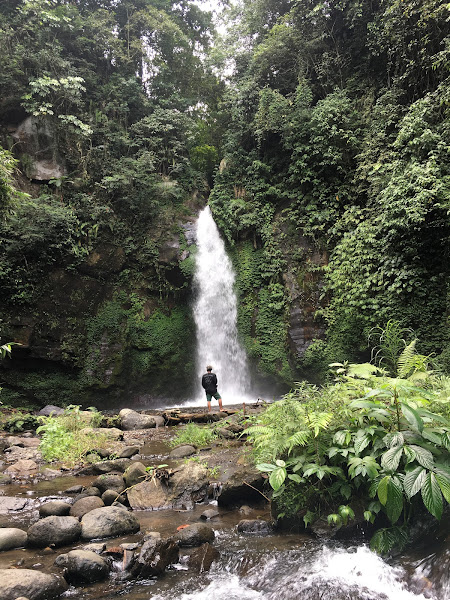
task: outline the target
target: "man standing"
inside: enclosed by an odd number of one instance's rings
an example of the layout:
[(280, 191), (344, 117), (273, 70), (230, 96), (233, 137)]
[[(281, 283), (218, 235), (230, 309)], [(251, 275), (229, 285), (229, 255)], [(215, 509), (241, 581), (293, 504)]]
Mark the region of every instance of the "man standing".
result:
[(202, 376), (202, 387), (205, 389), (208, 407), (208, 412), (211, 412), (211, 398), (213, 397), (218, 400), (219, 406), (219, 410), (222, 411), (222, 400), (220, 395), (217, 390), (217, 377), (212, 371), (212, 366), (208, 365), (206, 368), (207, 373)]

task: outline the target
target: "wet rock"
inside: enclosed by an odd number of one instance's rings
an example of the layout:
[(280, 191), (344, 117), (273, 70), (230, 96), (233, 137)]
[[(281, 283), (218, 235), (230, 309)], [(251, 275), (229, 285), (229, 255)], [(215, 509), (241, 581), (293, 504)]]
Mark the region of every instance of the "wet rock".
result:
[(169, 538), (164, 540), (158, 539), (152, 537), (144, 542), (141, 551), (132, 568), (131, 573), (133, 577), (147, 578), (161, 575), (165, 570), (168, 565), (178, 562), (179, 550), (178, 545), (175, 540)]
[(188, 563), (189, 568), (197, 572), (198, 573), (202, 573), (210, 570), (210, 568), (213, 562), (218, 559), (220, 555), (217, 549), (212, 546), (208, 543), (204, 543), (198, 548), (189, 556)]
[(82, 550), (86, 550), (100, 554), (106, 549), (106, 543), (92, 543), (86, 545), (81, 548)]
[(55, 575), (46, 574), (39, 571), (28, 569), (0, 569), (0, 598), (3, 600), (16, 600), (21, 596), (28, 598), (30, 600), (52, 600), (58, 597), (68, 589), (68, 585), (63, 578)]
[(44, 468), (41, 473), (47, 479), (51, 479), (62, 475), (62, 471), (60, 470), (53, 469), (49, 468)]
[(231, 424), (227, 425), (226, 429), (231, 432), (238, 435), (244, 431), (244, 427), (241, 425), (237, 423), (229, 423)]
[(8, 436), (6, 439), (6, 448), (10, 448), (14, 446), (18, 446), (23, 447), (25, 446), (24, 442), (25, 438), (22, 438), (18, 436)]
[(166, 426), (165, 425), (165, 418), (159, 415), (153, 415), (153, 420), (154, 418), (155, 422), (157, 428)]
[(113, 506), (96, 509), (84, 515), (81, 522), (83, 539), (88, 539), (102, 538), (122, 535), (139, 532), (140, 526), (138, 519), (124, 508)]
[(194, 547), (202, 545), (206, 542), (211, 543), (215, 538), (215, 534), (212, 528), (205, 524), (200, 523), (190, 525), (177, 533), (174, 539), (178, 541), (180, 547)]
[(226, 506), (239, 505), (246, 502), (261, 502), (264, 498), (258, 491), (263, 489), (264, 483), (264, 479), (261, 473), (255, 469), (248, 467), (241, 467), (231, 474), (227, 481), (222, 482), (222, 485), (218, 500), (219, 505)]
[(256, 519), (246, 519), (240, 521), (237, 526), (237, 530), (239, 533), (250, 534), (265, 535), (269, 535), (273, 530), (272, 524), (264, 520)]
[(253, 509), (247, 505), (243, 505), (239, 508), (239, 512), (246, 516), (247, 516), (253, 513)]
[(13, 476), (24, 476), (28, 475), (37, 471), (38, 467), (37, 463), (33, 460), (29, 459), (20, 459), (15, 463), (7, 468), (4, 472)]
[(81, 532), (81, 526), (77, 518), (70, 516), (51, 516), (43, 519), (32, 525), (28, 530), (28, 541), (30, 546), (44, 547), (52, 545), (57, 546), (63, 546), (75, 542), (79, 539)]
[(40, 410), (37, 414), (40, 416), (58, 416), (64, 414), (65, 410), (61, 408), (54, 405), (46, 405), (45, 407)]
[(219, 516), (219, 511), (218, 511), (215, 509), (206, 509), (200, 516), (200, 518), (205, 520), (209, 520)]
[(182, 445), (172, 450), (169, 455), (169, 458), (177, 459), (178, 458), (184, 458), (192, 455), (196, 453), (197, 451), (195, 447), (190, 445)]
[(8, 550), (16, 548), (21, 548), (26, 546), (27, 542), (27, 533), (21, 529), (15, 528), (0, 528), (0, 551)]
[(101, 498), (105, 506), (109, 506), (115, 503), (125, 504), (126, 500), (126, 494), (121, 494), (115, 490), (108, 489), (102, 494)]
[(109, 573), (109, 569), (107, 563), (99, 555), (94, 552), (86, 550), (72, 550), (67, 554), (67, 558), (65, 562), (65, 570), (64, 575), (69, 584), (79, 584), (92, 583), (106, 579)]
[(10, 483), (11, 483), (12, 479), (10, 475), (2, 473), (0, 473), (0, 485), (6, 485)]
[(94, 472), (100, 474), (105, 474), (113, 471), (117, 471), (123, 473), (132, 463), (130, 459), (124, 458), (120, 458), (112, 460), (99, 462), (92, 465)]
[(122, 492), (125, 488), (125, 484), (123, 476), (120, 474), (108, 473), (99, 476), (92, 484), (93, 486), (98, 488), (102, 494), (107, 490), (114, 490), (118, 493)]
[(96, 496), (100, 497), (101, 495), (101, 494), (100, 490), (96, 487), (90, 486), (85, 489), (85, 494), (88, 496)]
[(135, 446), (127, 446), (121, 450), (118, 456), (120, 458), (130, 458), (135, 455), (139, 453), (139, 447)]
[(196, 503), (206, 498), (208, 486), (207, 469), (203, 466), (196, 463), (189, 463), (180, 466), (167, 483), (157, 479), (145, 481), (133, 487), (127, 491), (128, 500), (131, 507), (135, 509), (152, 510), (166, 508), (185, 508), (192, 509)]
[(132, 430), (153, 428), (156, 427), (156, 421), (154, 417), (149, 415), (144, 415), (130, 409), (122, 409), (119, 414), (121, 422), (122, 429), (127, 431)]
[(39, 507), (39, 517), (44, 518), (50, 516), (65, 516), (69, 515), (72, 506), (66, 502), (59, 500), (54, 501), (46, 502)]
[(22, 510), (29, 505), (29, 499), (25, 498), (20, 498), (5, 496), (0, 496), (0, 514), (6, 514)]
[(143, 464), (139, 462), (135, 462), (130, 465), (126, 470), (124, 474), (124, 478), (127, 488), (135, 485), (142, 482), (145, 478), (147, 474), (146, 468)]
[(84, 486), (80, 485), (76, 485), (66, 489), (66, 490), (62, 493), (71, 495), (73, 494), (77, 494), (81, 493), (84, 489)]
[(235, 438), (235, 434), (230, 431), (226, 428), (221, 428), (217, 430), (218, 435), (223, 438), (226, 439), (233, 439)]
[(103, 501), (100, 497), (96, 496), (88, 496), (77, 501), (70, 507), (70, 515), (79, 519), (80, 519), (86, 514), (91, 511), (102, 507), (105, 505)]

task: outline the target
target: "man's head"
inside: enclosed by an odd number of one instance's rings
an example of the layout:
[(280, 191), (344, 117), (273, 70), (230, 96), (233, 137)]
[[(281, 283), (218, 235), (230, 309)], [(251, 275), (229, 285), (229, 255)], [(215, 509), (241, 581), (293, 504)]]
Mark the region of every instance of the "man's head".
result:
[(206, 371), (209, 372), (210, 372), (214, 369), (213, 368), (211, 365), (207, 365), (206, 367)]

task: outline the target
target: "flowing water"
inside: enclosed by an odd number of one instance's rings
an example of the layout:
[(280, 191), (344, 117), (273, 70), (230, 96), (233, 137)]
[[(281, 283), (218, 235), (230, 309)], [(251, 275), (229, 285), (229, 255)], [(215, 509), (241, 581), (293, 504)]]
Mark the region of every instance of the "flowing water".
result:
[(235, 277), (231, 261), (226, 253), (225, 246), (214, 221), (209, 206), (200, 212), (197, 224), (197, 243), (196, 268), (194, 278), (196, 296), (193, 313), (196, 327), (197, 343), (197, 375), (199, 383), (197, 399), (189, 404), (205, 404), (205, 395), (200, 383), (206, 365), (211, 364), (218, 378), (218, 389), (223, 399), (223, 404), (234, 404), (247, 400), (250, 392), (250, 377), (245, 353), (238, 339), (237, 328), (237, 302), (234, 287)]

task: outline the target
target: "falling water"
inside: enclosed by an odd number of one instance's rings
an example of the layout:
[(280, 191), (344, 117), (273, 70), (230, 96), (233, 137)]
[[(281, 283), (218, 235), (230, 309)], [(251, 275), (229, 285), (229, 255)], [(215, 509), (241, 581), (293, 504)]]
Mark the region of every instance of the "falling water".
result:
[(205, 373), (205, 366), (210, 363), (218, 378), (218, 389), (223, 399), (224, 404), (238, 403), (245, 399), (249, 391), (249, 372), (245, 353), (238, 340), (237, 329), (237, 304), (234, 288), (235, 278), (231, 262), (225, 251), (225, 247), (208, 206), (199, 215), (197, 226), (197, 243), (196, 268), (194, 279), (196, 290), (196, 299), (194, 307), (194, 315), (197, 337), (197, 364), (199, 387), (199, 395), (204, 403), (204, 393), (200, 385), (201, 374)]

